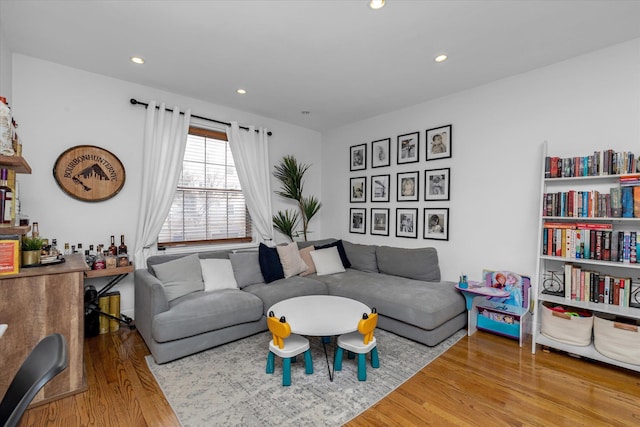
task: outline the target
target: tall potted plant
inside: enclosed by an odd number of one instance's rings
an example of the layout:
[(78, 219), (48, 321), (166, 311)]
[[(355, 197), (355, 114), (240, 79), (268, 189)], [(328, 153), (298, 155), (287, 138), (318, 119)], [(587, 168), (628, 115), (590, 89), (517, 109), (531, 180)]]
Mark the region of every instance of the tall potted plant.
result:
[(304, 175), (311, 165), (300, 164), (294, 156), (289, 155), (283, 157), (279, 164), (276, 165), (273, 174), (281, 183), (281, 189), (275, 193), (282, 197), (296, 201), (298, 206), (299, 212), (288, 210), (284, 212), (280, 211), (273, 217), (274, 228), (286, 235), (293, 241), (294, 237), (299, 236), (299, 232), (295, 231), (298, 221), (302, 219), (302, 234), (306, 242), (308, 239), (308, 224), (312, 217), (319, 211), (321, 204), (315, 196), (310, 196), (306, 197), (303, 195)]

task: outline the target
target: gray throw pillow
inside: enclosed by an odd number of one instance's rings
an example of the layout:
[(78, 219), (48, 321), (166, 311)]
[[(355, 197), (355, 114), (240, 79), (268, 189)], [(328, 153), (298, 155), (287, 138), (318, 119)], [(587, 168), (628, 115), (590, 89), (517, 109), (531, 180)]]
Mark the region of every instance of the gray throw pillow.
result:
[(356, 244), (343, 240), (344, 249), (348, 258), (351, 263), (351, 268), (353, 268), (361, 271), (377, 273), (379, 272), (376, 254), (377, 245), (370, 245)]
[(437, 252), (435, 248), (431, 247), (427, 248), (409, 249), (380, 246), (376, 251), (378, 266), (380, 273), (388, 274), (417, 280), (428, 281), (440, 281), (441, 277), (439, 268)]
[(259, 262), (259, 255), (257, 251), (251, 252), (243, 252), (233, 253), (229, 255), (231, 262), (235, 278), (239, 288), (241, 289), (252, 284), (264, 283), (264, 278), (263, 278)]
[(204, 285), (199, 258), (197, 254), (194, 254), (171, 261), (153, 266), (156, 277), (162, 282), (168, 302), (193, 292), (204, 290)]

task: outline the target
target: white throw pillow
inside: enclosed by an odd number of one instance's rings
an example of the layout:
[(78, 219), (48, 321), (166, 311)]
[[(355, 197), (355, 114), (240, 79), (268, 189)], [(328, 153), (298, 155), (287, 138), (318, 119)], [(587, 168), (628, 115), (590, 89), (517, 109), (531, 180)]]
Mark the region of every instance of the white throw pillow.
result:
[(333, 246), (333, 247), (311, 251), (310, 253), (316, 268), (318, 276), (332, 274), (346, 271), (342, 263), (337, 247)]
[(200, 261), (205, 292), (222, 289), (237, 289), (238, 287), (233, 271), (232, 265), (230, 259), (216, 259), (210, 258), (208, 259), (200, 259)]
[(284, 273), (285, 277), (286, 278), (294, 276), (304, 272), (309, 268), (301, 257), (296, 242), (292, 242), (287, 245), (281, 245), (276, 247)]

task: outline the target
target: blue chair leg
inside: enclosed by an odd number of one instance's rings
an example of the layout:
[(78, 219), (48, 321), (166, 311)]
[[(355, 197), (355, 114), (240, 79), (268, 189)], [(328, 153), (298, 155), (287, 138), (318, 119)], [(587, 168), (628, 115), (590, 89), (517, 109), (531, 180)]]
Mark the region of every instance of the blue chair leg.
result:
[(355, 358), (355, 354), (353, 352), (349, 351), (348, 352), (348, 359), (353, 359)]
[(305, 363), (305, 370), (306, 374), (313, 374), (313, 365), (310, 348), (309, 350), (305, 351), (304, 355)]
[(371, 351), (371, 366), (374, 368), (379, 368), (380, 364), (379, 363), (379, 359), (377, 349), (377, 347), (374, 347)]
[(266, 371), (267, 374), (272, 374), (274, 371), (274, 358), (275, 356), (273, 352), (269, 352), (267, 360)]
[(334, 371), (340, 371), (342, 368), (343, 348), (337, 347), (335, 351), (334, 360)]
[(358, 380), (361, 381), (366, 381), (366, 354), (358, 354)]
[(292, 356), (294, 357), (291, 357), (291, 361), (292, 363), (296, 363), (297, 361), (296, 356)]
[(283, 358), (283, 386), (290, 386), (291, 382), (291, 359), (289, 358)]

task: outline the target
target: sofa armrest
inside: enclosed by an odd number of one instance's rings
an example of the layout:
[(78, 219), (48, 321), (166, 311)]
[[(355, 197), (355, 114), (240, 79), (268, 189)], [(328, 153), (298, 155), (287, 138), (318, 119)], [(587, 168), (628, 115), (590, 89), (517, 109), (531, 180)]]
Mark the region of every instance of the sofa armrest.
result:
[(146, 341), (151, 340), (152, 321), (155, 315), (169, 310), (169, 306), (163, 286), (159, 279), (154, 276), (145, 269), (139, 269), (134, 272), (135, 295), (135, 323), (138, 330)]

